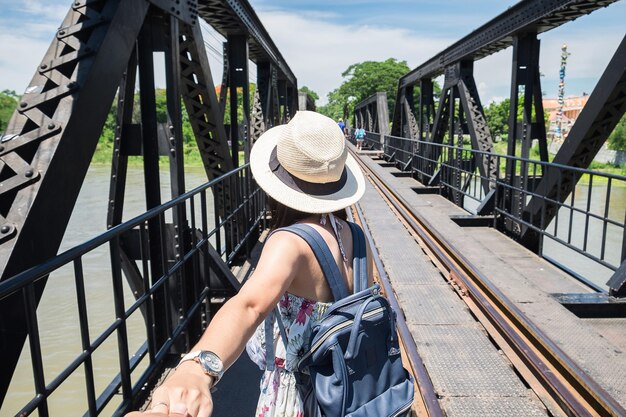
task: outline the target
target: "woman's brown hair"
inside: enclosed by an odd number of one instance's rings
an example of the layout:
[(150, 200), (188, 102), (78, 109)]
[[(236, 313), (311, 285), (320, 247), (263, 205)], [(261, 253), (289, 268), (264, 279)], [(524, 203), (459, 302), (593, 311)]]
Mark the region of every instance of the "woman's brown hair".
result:
[[(311, 216), (311, 213), (307, 213), (296, 210), (281, 203), (268, 196), (268, 204), (271, 216), (270, 229), (272, 230), (291, 225), (307, 217)], [(347, 211), (344, 209), (333, 212), (334, 216), (343, 220), (347, 220)]]

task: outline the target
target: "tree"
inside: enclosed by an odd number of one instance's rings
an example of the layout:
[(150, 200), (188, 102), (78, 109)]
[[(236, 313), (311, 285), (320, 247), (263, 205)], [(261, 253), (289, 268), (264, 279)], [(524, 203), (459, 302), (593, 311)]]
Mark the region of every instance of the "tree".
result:
[(613, 130), (611, 134), (608, 139), (608, 145), (609, 149), (616, 150), (626, 150), (626, 115), (624, 115)]
[(306, 86), (303, 86), (299, 88), (299, 91), (302, 92), (306, 93), (313, 102), (317, 101), (319, 98), (318, 94)]
[(385, 61), (367, 61), (350, 65), (341, 75), (345, 80), (339, 87), (328, 94), (328, 104), (320, 107), (318, 111), (334, 119), (342, 118), (346, 114), (352, 114), (356, 104), (377, 92), (387, 92), (389, 114), (393, 113), (397, 92), (398, 80), (410, 70), (406, 61), (398, 61), (394, 58), (390, 58)]
[(6, 130), (8, 122), (12, 115), (17, 105), (19, 98), (15, 91), (11, 90), (5, 90), (0, 93), (0, 134)]
[(508, 130), (510, 99), (507, 98), (498, 103), (492, 101), (484, 109), (485, 118), (490, 132), (493, 137), (499, 136), (506, 140), (508, 134)]
[[(493, 137), (500, 136), (504, 141), (508, 140), (509, 119), (510, 107), (510, 99), (507, 98), (499, 102), (490, 102), (488, 106), (484, 107), (485, 118), (490, 131)], [(524, 95), (520, 95), (518, 102), (517, 115), (518, 122), (521, 122), (523, 118), (523, 111)], [(544, 113), (544, 124), (548, 122), (549, 117), (548, 113)], [(535, 120), (535, 110), (533, 106), (531, 116)]]

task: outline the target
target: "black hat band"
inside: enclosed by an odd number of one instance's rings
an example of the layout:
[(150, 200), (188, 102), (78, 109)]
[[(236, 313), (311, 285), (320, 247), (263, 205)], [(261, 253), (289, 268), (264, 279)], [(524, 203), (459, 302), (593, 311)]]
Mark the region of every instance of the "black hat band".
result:
[(315, 183), (302, 180), (289, 173), (279, 162), (277, 156), (277, 149), (275, 146), (270, 156), (269, 167), (279, 180), (294, 190), (310, 195), (317, 196), (331, 195), (341, 190), (345, 185), (347, 181), (347, 170), (345, 166), (340, 178), (338, 181), (325, 183)]

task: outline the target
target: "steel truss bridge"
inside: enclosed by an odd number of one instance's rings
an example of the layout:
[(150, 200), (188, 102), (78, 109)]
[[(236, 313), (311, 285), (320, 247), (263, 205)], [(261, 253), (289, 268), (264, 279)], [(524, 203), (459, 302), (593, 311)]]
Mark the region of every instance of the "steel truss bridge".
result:
[[(603, 175), (587, 170), (626, 110), (626, 37), (621, 42), (566, 139), (553, 159), (549, 161), (539, 67), (540, 42), (538, 35), (613, 3), (615, 1), (521, 1), (402, 77), (399, 82), (391, 128), (389, 124), (386, 93), (378, 93), (355, 105), (355, 125), (370, 131), (369, 142), (372, 147), (383, 150), (386, 159), (432, 188), (429, 192), (444, 193), (461, 208), (470, 198), (478, 206), (472, 211), (478, 216), (493, 216), (495, 226), (535, 252), (540, 253), (546, 235), (616, 272), (608, 284), (612, 295), (625, 296), (626, 269), (624, 248), (619, 262), (608, 262), (605, 256), (605, 235), (601, 238), (602, 248), (599, 254), (592, 256), (587, 235), (588, 222), (597, 220), (609, 224), (624, 230), (624, 223), (608, 220), (607, 213), (589, 213), (589, 205), (583, 210), (586, 224), (584, 242), (578, 246), (571, 243), (571, 235), (563, 241), (549, 228), (563, 206), (574, 213), (573, 194), (576, 185), (584, 174), (609, 184), (609, 188), (623, 184), (623, 177)], [(473, 72), (474, 62), (510, 46), (513, 46), (509, 128), (507, 155), (495, 155), (493, 138), (486, 121)], [(533, 141), (538, 143), (540, 160), (529, 159)], [(445, 78), (440, 92), (435, 92), (433, 80), (442, 74)], [(468, 149), (463, 146), (464, 135), (469, 136), (471, 145)], [(516, 116), (520, 107), (522, 115), (520, 120)], [(610, 190), (605, 208), (609, 208)]]
[[(297, 79), (247, 0), (74, 0), (0, 139), (0, 320), (2, 367), (0, 393), (1, 406), (26, 341), (33, 369), (34, 395), (20, 412), (49, 415), (48, 398), (79, 369), (83, 372), (88, 407), (84, 415), (99, 415), (114, 401), (116, 416), (136, 407), (146, 399), (145, 385), (154, 384), (171, 359), (194, 343), (223, 301), (237, 292), (239, 285), (230, 268), (248, 255), (265, 226), (265, 197), (252, 180), (247, 163), (251, 144), (266, 129), (285, 122), (299, 109), (313, 109), (315, 104), (297, 91)], [(418, 178), (430, 191), (444, 193), (462, 207), (466, 199), (477, 200), (476, 217), (492, 219), (496, 226), (538, 253), (548, 224), (553, 220), (626, 109), (626, 40), (622, 41), (559, 153), (549, 163), (541, 97), (538, 35), (614, 2), (610, 0), (523, 0), (401, 78), (390, 132), (385, 96), (377, 95), (356, 105), (355, 124), (369, 129), (368, 144), (383, 151), (389, 161)], [(36, 310), (51, 273), (64, 267), (72, 268), (80, 317), (81, 354), (53, 379), (44, 376)], [(109, 190), (107, 232), (62, 254), (57, 253), (112, 103), (116, 106), (116, 125)], [(473, 62), (512, 45), (511, 109), (516, 109), (522, 96), (523, 120), (510, 119), (508, 155), (495, 155), (473, 74)], [(116, 320), (99, 335), (89, 335), (83, 258), (100, 247), (110, 255)], [(185, 181), (182, 127), (182, 112), (187, 112), (208, 181), (189, 192)], [(129, 157), (141, 156), (146, 204), (146, 213), (123, 223)], [(224, 36), (222, 88), (216, 93), (200, 27), (202, 20)], [(103, 390), (95, 382), (92, 355), (111, 337), (117, 341), (116, 375)], [(164, 53), (168, 122), (157, 123), (154, 52)], [(136, 351), (130, 351), (126, 321), (135, 313), (146, 322), (146, 338)], [(597, 260), (616, 271), (610, 282), (611, 297), (625, 296), (626, 265), (611, 265), (600, 255)], [(160, 159), (168, 159), (172, 198), (161, 196)], [(257, 66), (257, 89), (250, 103), (249, 60)], [(532, 140), (539, 140), (541, 161), (528, 159)], [(442, 92), (435, 96), (433, 78), (446, 74)], [(124, 280), (132, 291), (133, 303), (124, 302)], [(471, 149), (463, 149), (462, 134), (471, 136)], [(515, 156), (518, 141), (521, 145), (521, 156)], [(625, 178), (605, 176), (615, 183)], [(133, 372), (144, 362), (141, 375)]]

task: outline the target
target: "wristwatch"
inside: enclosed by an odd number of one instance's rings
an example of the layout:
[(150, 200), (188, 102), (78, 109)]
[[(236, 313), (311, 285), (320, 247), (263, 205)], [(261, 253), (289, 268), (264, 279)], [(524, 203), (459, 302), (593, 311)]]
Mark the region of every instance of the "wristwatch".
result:
[(201, 366), (205, 374), (213, 377), (213, 383), (211, 388), (216, 385), (221, 378), (224, 372), (224, 368), (223, 363), (217, 354), (210, 351), (201, 350), (190, 352), (183, 356), (177, 367), (184, 362), (189, 360), (193, 360)]

